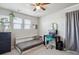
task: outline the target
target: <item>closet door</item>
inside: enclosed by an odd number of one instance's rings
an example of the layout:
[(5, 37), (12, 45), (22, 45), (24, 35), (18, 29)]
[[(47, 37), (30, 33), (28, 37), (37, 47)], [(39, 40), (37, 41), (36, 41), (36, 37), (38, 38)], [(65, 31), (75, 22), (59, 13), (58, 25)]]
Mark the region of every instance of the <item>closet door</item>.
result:
[(11, 51), (11, 33), (9, 32), (0, 32), (0, 54), (3, 53)]

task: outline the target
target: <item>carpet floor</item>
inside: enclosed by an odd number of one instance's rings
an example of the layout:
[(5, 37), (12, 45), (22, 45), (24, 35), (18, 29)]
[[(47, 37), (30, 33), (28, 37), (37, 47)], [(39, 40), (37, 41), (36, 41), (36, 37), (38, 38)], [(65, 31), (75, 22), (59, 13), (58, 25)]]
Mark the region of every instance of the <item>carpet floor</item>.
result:
[[(44, 45), (40, 45), (40, 46), (35, 47), (31, 49), (27, 50), (22, 53), (22, 55), (79, 55), (79, 53), (72, 51), (61, 51), (54, 49), (56, 48), (50, 49), (51, 48), (47, 49), (46, 48)], [(10, 52), (2, 54), (4, 55), (20, 55), (18, 51), (15, 49), (14, 49)]]

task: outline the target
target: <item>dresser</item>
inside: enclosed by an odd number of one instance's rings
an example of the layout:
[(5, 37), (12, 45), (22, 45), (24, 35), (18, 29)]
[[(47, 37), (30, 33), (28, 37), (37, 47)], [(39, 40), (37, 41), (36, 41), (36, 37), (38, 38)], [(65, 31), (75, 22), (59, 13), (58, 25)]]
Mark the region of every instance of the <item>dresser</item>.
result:
[(0, 54), (11, 51), (11, 32), (0, 32)]

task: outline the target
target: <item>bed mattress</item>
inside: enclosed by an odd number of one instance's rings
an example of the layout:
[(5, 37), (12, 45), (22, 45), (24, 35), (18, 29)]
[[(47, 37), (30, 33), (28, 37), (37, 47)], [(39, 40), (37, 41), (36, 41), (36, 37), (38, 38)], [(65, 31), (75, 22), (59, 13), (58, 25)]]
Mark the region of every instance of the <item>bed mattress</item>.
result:
[(17, 48), (19, 48), (21, 52), (31, 48), (37, 46), (44, 43), (43, 42), (42, 40), (29, 40), (31, 41), (27, 41), (16, 44)]

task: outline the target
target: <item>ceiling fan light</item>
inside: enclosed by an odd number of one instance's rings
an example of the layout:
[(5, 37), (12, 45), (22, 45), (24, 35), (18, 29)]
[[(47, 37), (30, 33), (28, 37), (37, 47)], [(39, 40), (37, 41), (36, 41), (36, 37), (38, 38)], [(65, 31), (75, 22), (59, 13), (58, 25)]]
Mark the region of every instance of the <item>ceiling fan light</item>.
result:
[(36, 6), (36, 9), (40, 9), (40, 6)]

